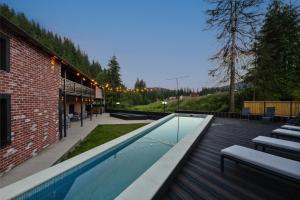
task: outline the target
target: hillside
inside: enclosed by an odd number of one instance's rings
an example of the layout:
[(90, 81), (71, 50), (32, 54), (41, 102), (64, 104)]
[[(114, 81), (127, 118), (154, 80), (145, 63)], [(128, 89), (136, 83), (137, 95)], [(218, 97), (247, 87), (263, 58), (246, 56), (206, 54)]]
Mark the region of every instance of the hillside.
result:
[[(205, 96), (196, 97), (188, 98), (181, 100), (180, 99), (179, 109), (182, 110), (206, 111), (217, 111), (219, 112), (228, 111), (228, 93), (224, 92), (219, 92), (221, 93), (217, 93)], [(141, 111), (145, 111), (162, 112), (163, 110), (163, 106), (161, 102), (162, 101), (156, 101), (156, 102), (145, 105), (141, 105), (128, 107), (126, 109), (130, 110)], [(169, 112), (174, 112), (177, 108), (177, 101), (175, 100), (170, 100), (166, 106), (166, 111)]]

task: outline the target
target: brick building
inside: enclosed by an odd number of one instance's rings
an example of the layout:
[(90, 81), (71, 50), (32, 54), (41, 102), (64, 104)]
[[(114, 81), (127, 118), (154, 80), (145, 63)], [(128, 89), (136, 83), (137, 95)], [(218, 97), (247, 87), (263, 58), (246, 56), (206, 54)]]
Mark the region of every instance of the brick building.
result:
[(82, 121), (87, 112), (92, 116), (93, 104), (102, 100), (101, 90), (98, 84), (62, 59), (57, 55), (10, 22), (5, 17), (0, 16), (0, 137), (0, 175), (7, 172), (11, 169), (37, 154), (50, 145), (63, 137), (67, 136), (67, 127), (68, 117), (78, 115), (77, 119)]

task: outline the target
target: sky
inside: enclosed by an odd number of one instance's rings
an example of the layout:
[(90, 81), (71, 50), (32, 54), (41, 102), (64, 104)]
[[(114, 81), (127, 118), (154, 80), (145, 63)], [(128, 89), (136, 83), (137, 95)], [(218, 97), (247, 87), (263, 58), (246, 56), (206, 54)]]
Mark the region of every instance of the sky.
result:
[(69, 38), (89, 55), (90, 59), (98, 61), (105, 68), (111, 56), (116, 55), (121, 67), (122, 80), (127, 87), (133, 87), (137, 78), (144, 79), (149, 87), (163, 87), (172, 89), (176, 87), (175, 80), (167, 80), (170, 78), (180, 76), (189, 76), (179, 81), (180, 87), (198, 88), (218, 85), (217, 81), (208, 76), (209, 69), (213, 68), (213, 63), (209, 59), (216, 51), (218, 47), (214, 31), (205, 31), (206, 26), (205, 22), (206, 18), (205, 10), (208, 8), (207, 1), (201, 0), (38, 0), (0, 0), (0, 3), (5, 3), (18, 12), (24, 12), (26, 16), (38, 22), (45, 28), (61, 35)]

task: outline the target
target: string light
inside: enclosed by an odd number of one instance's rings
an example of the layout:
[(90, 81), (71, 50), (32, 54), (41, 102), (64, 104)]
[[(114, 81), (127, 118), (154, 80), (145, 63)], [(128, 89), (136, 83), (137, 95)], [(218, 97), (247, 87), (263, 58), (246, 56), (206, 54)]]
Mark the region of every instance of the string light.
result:
[(50, 61), (51, 65), (55, 65), (56, 63), (56, 58), (57, 57), (53, 56)]

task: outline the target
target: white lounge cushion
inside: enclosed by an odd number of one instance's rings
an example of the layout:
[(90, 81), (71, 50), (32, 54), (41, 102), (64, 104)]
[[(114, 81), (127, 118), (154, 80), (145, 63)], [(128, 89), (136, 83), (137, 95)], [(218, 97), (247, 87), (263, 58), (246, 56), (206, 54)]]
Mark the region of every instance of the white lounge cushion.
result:
[(272, 133), (276, 133), (277, 134), (289, 136), (298, 137), (300, 138), (300, 131), (297, 131), (285, 129), (278, 128), (278, 129), (273, 130)]
[(289, 150), (296, 151), (300, 152), (300, 144), (299, 142), (295, 142), (279, 139), (268, 137), (263, 136), (259, 136), (251, 140), (254, 142), (254, 143), (266, 145)]
[(293, 130), (300, 131), (300, 126), (288, 125), (284, 125), (282, 126), (280, 126), (282, 127), (280, 128)]
[(238, 145), (234, 145), (232, 146), (221, 150), (221, 154), (230, 156), (232, 157), (246, 162), (260, 167), (279, 174), (299, 180), (300, 180), (300, 162), (293, 160), (288, 159), (273, 155), (263, 152), (244, 147)]

